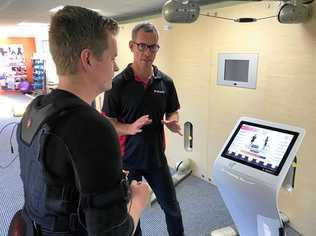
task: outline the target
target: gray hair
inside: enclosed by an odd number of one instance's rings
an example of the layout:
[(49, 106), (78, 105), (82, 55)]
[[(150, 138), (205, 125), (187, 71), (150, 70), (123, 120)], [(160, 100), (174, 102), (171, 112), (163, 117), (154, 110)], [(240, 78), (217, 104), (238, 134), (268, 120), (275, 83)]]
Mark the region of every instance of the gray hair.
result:
[(142, 30), (147, 33), (153, 33), (157, 35), (157, 37), (159, 36), (158, 31), (154, 25), (152, 23), (148, 22), (143, 22), (138, 24), (133, 28), (132, 33), (132, 40), (135, 41), (138, 33), (141, 29)]

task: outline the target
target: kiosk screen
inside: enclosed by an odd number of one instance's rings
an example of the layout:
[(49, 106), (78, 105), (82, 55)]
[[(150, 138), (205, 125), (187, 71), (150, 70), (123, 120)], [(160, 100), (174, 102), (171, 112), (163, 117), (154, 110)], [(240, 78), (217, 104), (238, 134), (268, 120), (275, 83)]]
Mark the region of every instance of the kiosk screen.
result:
[(291, 131), (245, 121), (241, 121), (225, 148), (221, 156), (238, 162), (266, 172), (274, 175), (278, 175), (296, 140), (299, 134), (296, 132)]

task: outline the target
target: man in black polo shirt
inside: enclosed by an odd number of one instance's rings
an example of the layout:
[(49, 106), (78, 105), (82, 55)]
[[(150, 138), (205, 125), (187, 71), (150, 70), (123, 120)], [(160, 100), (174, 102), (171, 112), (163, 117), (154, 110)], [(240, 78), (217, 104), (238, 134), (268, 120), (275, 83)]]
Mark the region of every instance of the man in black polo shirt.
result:
[[(105, 94), (104, 103), (102, 111), (112, 122), (115, 128), (120, 136), (121, 148), (123, 159), (123, 168), (129, 171), (129, 179), (139, 181), (144, 177), (147, 181), (153, 190), (161, 207), (165, 213), (168, 232), (170, 236), (183, 236), (183, 226), (181, 212), (175, 191), (165, 155), (164, 125), (173, 132), (181, 135), (181, 128), (179, 124), (178, 110), (180, 107), (175, 87), (172, 80), (165, 74), (160, 71), (153, 64), (156, 54), (159, 49), (158, 40), (158, 33), (154, 25), (150, 23), (142, 23), (135, 26), (132, 32), (132, 40), (128, 43), (134, 57), (133, 63), (129, 64), (126, 69), (114, 78), (112, 89)], [(134, 235), (142, 235), (139, 224)]]

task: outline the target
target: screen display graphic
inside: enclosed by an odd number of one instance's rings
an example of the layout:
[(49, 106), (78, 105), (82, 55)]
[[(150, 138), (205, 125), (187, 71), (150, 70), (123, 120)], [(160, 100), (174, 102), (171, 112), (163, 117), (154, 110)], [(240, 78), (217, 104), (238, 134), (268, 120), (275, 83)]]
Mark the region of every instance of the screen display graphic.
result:
[(278, 175), (298, 135), (298, 133), (292, 131), (284, 130), (276, 128), (243, 121), (239, 125), (222, 154), (222, 156), (236, 161), (261, 170), (276, 175)]

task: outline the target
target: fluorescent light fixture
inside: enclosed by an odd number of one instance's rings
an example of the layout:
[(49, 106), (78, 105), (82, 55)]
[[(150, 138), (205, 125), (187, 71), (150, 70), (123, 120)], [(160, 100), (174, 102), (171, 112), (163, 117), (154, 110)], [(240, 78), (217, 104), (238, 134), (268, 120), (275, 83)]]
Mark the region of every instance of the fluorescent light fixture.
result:
[(49, 10), (49, 12), (55, 13), (60, 10), (63, 9), (64, 6), (60, 5), (62, 6), (58, 6)]
[(95, 9), (89, 8), (89, 9), (99, 13), (100, 12), (102, 11), (99, 9)]
[(21, 26), (34, 27), (48, 27), (49, 24), (47, 23), (29, 22), (21, 22), (17, 24), (17, 26)]
[[(49, 12), (55, 13), (60, 10), (64, 8), (64, 7), (65, 6), (61, 5), (59, 6), (58, 6), (49, 10)], [(99, 9), (87, 8), (96, 12), (101, 12), (101, 10)]]

